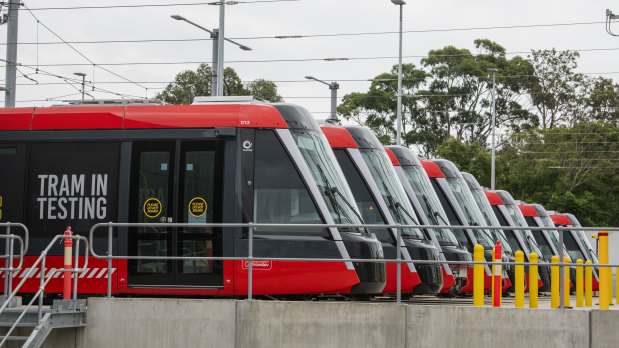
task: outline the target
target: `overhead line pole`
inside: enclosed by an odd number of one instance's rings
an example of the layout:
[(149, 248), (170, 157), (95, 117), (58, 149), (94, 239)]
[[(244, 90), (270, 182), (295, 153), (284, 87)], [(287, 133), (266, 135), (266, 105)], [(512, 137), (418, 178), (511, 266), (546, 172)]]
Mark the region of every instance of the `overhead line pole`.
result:
[(5, 91), (5, 107), (15, 107), (16, 93), (16, 74), (17, 52), (18, 17), (20, 2), (19, 0), (9, 0), (7, 37), (6, 63)]
[(219, 20), (218, 45), (217, 76), (217, 96), (223, 96), (223, 92), (224, 58), (224, 37), (225, 39), (224, 31), (225, 9), (225, 1), (221, 1), (220, 5)]
[(397, 145), (401, 145), (402, 118), (402, 17), (403, 7), (406, 3), (402, 0), (391, 0), (392, 3), (399, 6), (399, 52), (398, 75), (398, 80), (397, 103), (397, 118), (396, 125), (397, 129), (396, 142)]

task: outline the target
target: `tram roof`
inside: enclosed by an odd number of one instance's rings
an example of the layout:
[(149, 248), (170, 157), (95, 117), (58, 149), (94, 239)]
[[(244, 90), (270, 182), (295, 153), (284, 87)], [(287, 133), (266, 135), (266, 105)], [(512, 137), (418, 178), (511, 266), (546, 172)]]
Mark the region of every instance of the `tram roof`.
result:
[(66, 130), (89, 129), (133, 129), (156, 128), (203, 128), (226, 127), (249, 128), (287, 128), (319, 130), (318, 126), (309, 112), (300, 106), (289, 104), (260, 105), (252, 104), (211, 104), (207, 105), (133, 105), (87, 106), (40, 107), (8, 108), (0, 109), (0, 130)]
[(419, 160), (412, 150), (403, 146), (395, 145), (390, 145), (385, 147), (392, 151), (400, 165), (405, 166), (417, 166), (421, 167), (422, 166)]
[(526, 204), (521, 204), (523, 205), (519, 205), (519, 207), (523, 215), (524, 216), (535, 217), (539, 216), (537, 212), (533, 206)]
[(501, 198), (496, 192), (490, 191), (486, 191), (484, 192), (488, 200), (491, 205), (503, 205), (504, 203)]

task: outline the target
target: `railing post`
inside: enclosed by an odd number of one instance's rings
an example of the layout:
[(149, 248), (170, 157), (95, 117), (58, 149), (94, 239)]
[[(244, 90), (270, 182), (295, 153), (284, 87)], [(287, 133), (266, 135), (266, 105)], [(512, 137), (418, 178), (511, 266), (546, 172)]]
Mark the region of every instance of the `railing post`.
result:
[[(77, 294), (78, 274), (77, 272), (73, 272), (73, 299), (76, 300), (77, 298)], [(74, 260), (74, 268), (76, 269), (80, 268), (78, 266), (78, 261), (79, 249), (80, 239), (77, 239), (76, 242), (75, 250), (74, 255), (75, 253)]]
[(253, 272), (253, 261), (252, 263), (253, 255), (253, 225), (250, 221), (248, 229), (248, 300), (252, 300)]
[(72, 227), (68, 226), (64, 233), (65, 236), (64, 241), (64, 264), (65, 272), (64, 270), (63, 291), (63, 300), (69, 300), (71, 297), (71, 288), (72, 272), (68, 271), (72, 268), (72, 239), (67, 237), (69, 237), (72, 235), (71, 228)]
[(538, 260), (538, 255), (534, 252), (529, 254), (529, 260), (529, 308), (538, 308), (538, 264), (537, 266)]
[[(560, 266), (559, 269), (559, 308), (564, 308), (564, 301), (565, 291), (564, 287), (565, 283), (564, 284), (565, 271), (564, 266)], [(562, 251), (563, 251), (563, 235), (564, 231), (559, 231), (559, 240), (560, 246), (559, 257), (562, 263), (565, 256)]]
[[(524, 277), (524, 265), (515, 265), (515, 308), (524, 308), (524, 285), (525, 281)], [(518, 249), (515, 254), (515, 263), (524, 263), (524, 253)]]
[(107, 252), (108, 266), (107, 292), (107, 297), (111, 299), (112, 275), (112, 250), (113, 242), (112, 238), (113, 234), (113, 229), (112, 222), (108, 222), (108, 248)]
[[(559, 272), (559, 266), (551, 266), (551, 308), (558, 308), (560, 305), (559, 289), (560, 285)], [(559, 263), (559, 256), (556, 255), (551, 258), (551, 263)]]
[(39, 294), (38, 315), (38, 324), (40, 324), (41, 323), (42, 315), (43, 297), (44, 291), (43, 292), (44, 286), (45, 277), (46, 265), (46, 254), (42, 259), (41, 268), (40, 281)]
[[(609, 282), (610, 282), (608, 269), (604, 267), (600, 267), (599, 278), (599, 303), (600, 309), (609, 309)], [(598, 234), (599, 256), (599, 260), (600, 266), (609, 264), (608, 245), (608, 231), (600, 231)]]
[(401, 303), (401, 236), (402, 232), (401, 227), (398, 227), (397, 230), (397, 244), (396, 242), (397, 248), (396, 252), (397, 266), (397, 285), (396, 300), (398, 304)]
[[(607, 267), (608, 277), (608, 286), (609, 290), (608, 292), (609, 300), (609, 305), (613, 305), (613, 290), (612, 271), (612, 267)], [(610, 263), (610, 262), (611, 261), (607, 262)]]
[[(485, 268), (483, 264), (476, 264), (472, 267), (474, 268), (473, 279), (474, 307), (484, 307), (484, 284)], [(484, 247), (478, 244), (474, 248), (474, 262), (484, 262)]]
[(590, 261), (589, 260), (584, 263), (587, 265), (589, 265), (589, 267), (585, 267), (585, 271), (584, 269), (585, 275), (585, 306), (588, 307), (592, 307), (592, 293), (593, 293), (592, 289), (593, 267), (590, 267), (594, 264)]
[[(568, 308), (571, 307), (570, 302), (570, 269), (568, 265), (568, 267), (562, 266), (565, 271), (565, 277), (563, 281), (564, 289), (564, 307)], [(565, 256), (563, 258), (563, 263), (569, 263), (569, 259)]]
[(579, 259), (575, 262), (577, 263), (576, 270), (576, 292), (575, 290), (576, 296), (576, 308), (583, 307), (583, 268), (582, 263), (583, 265), (583, 259)]
[[(7, 271), (8, 277), (8, 296), (10, 296), (12, 292), (12, 282), (13, 274), (12, 274), (14, 251), (14, 241), (12, 238), (9, 243), (9, 254), (8, 252), (9, 257), (9, 261), (8, 265), (9, 271)], [(6, 262), (5, 265), (6, 267)]]
[[(8, 285), (9, 281), (9, 276), (10, 278), (12, 272), (10, 271), (6, 271), (4, 278), (4, 295), (8, 297), (9, 296), (11, 291)], [(6, 239), (5, 240), (5, 261), (4, 266), (8, 265), (9, 259), (8, 248), (9, 250), (9, 242), (8, 238)], [(11, 222), (7, 223), (6, 231), (6, 235), (9, 236), (10, 234), (10, 223)]]

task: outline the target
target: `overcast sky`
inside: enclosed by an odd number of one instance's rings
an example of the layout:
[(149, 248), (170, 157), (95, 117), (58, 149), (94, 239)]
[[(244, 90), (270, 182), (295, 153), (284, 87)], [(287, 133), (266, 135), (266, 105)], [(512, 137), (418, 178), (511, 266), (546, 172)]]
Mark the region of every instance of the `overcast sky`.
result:
[[(398, 7), (387, 0), (308, 0), (275, 2), (247, 0), (236, 5), (226, 6), (225, 35), (254, 49), (248, 53), (227, 42), (225, 49), (226, 66), (234, 68), (244, 82), (260, 78), (276, 81), (280, 93), (286, 101), (304, 106), (320, 118), (326, 117), (330, 107), (330, 92), (327, 86), (303, 78), (307, 75), (340, 83), (339, 98), (348, 92), (365, 92), (370, 84), (366, 80), (388, 70), (397, 63), (398, 47)], [(43, 10), (42, 8), (57, 7), (201, 3), (197, 0), (168, 1), (152, 0), (97, 1), (93, 0), (67, 1), (22, 0), (33, 12), (21, 11), (19, 15), (18, 62), (33, 67), (38, 64), (42, 71), (75, 79), (74, 72), (84, 72), (97, 88), (139, 97), (154, 97), (179, 71), (196, 68), (199, 62), (210, 62), (212, 41), (125, 43), (74, 43), (73, 47), (95, 64), (124, 63), (159, 63), (196, 62), (185, 64), (117, 65), (104, 67), (128, 80), (140, 83), (110, 84), (124, 80), (93, 66), (83, 57), (66, 44), (43, 44), (60, 40), (42, 26), (46, 25), (68, 42), (109, 40), (198, 39), (209, 38), (208, 34), (186, 23), (171, 19), (170, 15), (179, 14), (207, 28), (218, 28), (219, 6), (207, 5), (179, 5), (160, 7)], [(604, 29), (605, 8), (619, 14), (619, 1), (548, 0), (492, 1), (488, 0), (452, 1), (409, 1), (404, 7), (404, 24), (403, 62), (419, 65), (420, 58), (430, 50), (450, 45), (474, 51), (473, 39), (488, 38), (504, 46), (508, 52), (519, 52), (523, 56), (532, 49), (566, 49), (577, 50), (606, 49), (582, 52), (578, 72), (597, 73), (618, 80), (619, 38), (608, 35)], [(40, 85), (18, 85), (16, 106), (37, 106), (55, 104), (59, 102), (46, 102), (46, 98), (79, 99), (78, 84), (73, 87), (60, 78), (47, 76), (27, 67), (19, 67), (17, 84), (35, 84), (21, 73), (37, 81)], [(451, 29), (569, 23), (600, 22), (596, 24), (503, 29), (443, 30)], [(372, 35), (348, 35), (285, 39), (271, 38), (280, 35), (360, 34), (358, 33), (385, 33)], [(96, 98), (119, 98), (113, 94), (87, 91)], [(6, 44), (6, 24), (0, 27), (0, 42)], [(325, 61), (326, 58), (349, 58), (342, 61)], [(69, 64), (65, 66), (44, 66), (47, 64)], [(613, 27), (619, 34), (619, 20)], [(39, 26), (32, 13), (40, 20)], [(427, 31), (411, 33), (405, 31)]]

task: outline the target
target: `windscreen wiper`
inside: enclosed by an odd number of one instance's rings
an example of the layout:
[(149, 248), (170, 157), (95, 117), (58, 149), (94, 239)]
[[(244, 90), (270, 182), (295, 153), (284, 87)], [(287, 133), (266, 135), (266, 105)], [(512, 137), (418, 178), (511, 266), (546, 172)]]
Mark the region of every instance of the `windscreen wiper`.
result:
[[(434, 210), (433, 209), (429, 203), (429, 202), (426, 195), (422, 194), (423, 199), (430, 216), (432, 217), (434, 221), (432, 221), (438, 225), (439, 225), (441, 221), (445, 226), (451, 225), (446, 221), (444, 219), (440, 213)], [(440, 218), (440, 222), (438, 218)]]
[(341, 225), (342, 221), (342, 215), (340, 211), (342, 208), (337, 201), (333, 193), (333, 189), (327, 179), (326, 175), (322, 169), (319, 165), (316, 165), (316, 167), (320, 173), (322, 178), (324, 182), (327, 187), (325, 190), (325, 194), (329, 197), (329, 199), (334, 208), (334, 209), (338, 215), (339, 222)]
[(362, 217), (357, 211), (355, 207), (346, 199), (337, 187), (332, 187), (330, 188), (332, 192), (338, 194), (342, 200), (352, 211), (359, 219), (363, 224), (364, 222), (364, 221)]

